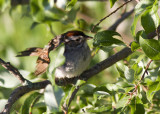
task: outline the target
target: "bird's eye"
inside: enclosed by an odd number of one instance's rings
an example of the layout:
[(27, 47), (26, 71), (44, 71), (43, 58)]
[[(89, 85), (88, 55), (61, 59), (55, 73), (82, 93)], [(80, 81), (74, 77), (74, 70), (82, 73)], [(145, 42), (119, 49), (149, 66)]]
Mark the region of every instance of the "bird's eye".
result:
[(77, 42), (81, 41), (80, 40), (80, 38), (76, 39)]

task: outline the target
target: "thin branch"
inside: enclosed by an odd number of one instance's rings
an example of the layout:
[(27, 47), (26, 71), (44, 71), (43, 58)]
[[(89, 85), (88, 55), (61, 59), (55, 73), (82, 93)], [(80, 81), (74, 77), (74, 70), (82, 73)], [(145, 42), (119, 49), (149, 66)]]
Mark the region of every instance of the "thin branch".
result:
[(76, 94), (82, 85), (78, 86), (76, 86), (76, 87), (72, 93), (71, 98), (70, 96), (68, 104), (64, 103), (63, 105), (63, 109), (62, 109), (64, 113), (68, 113), (68, 109), (70, 105)]
[(146, 74), (148, 69), (150, 65), (153, 60), (150, 60), (146, 67), (144, 72), (141, 78), (135, 86), (134, 90), (133, 91), (129, 93), (130, 97), (128, 100), (127, 104), (125, 105), (128, 105), (131, 101), (133, 97), (133, 95), (137, 95), (136, 92), (137, 94), (138, 86), (140, 86), (141, 81), (144, 79), (145, 75)]
[[(30, 1), (31, 0), (11, 0), (11, 6), (22, 5), (28, 5)], [(80, 2), (85, 2), (89, 1), (98, 2), (105, 2), (109, 0), (77, 0)], [(57, 0), (54, 0), (54, 3), (57, 3)]]
[(34, 90), (44, 89), (46, 86), (46, 85), (50, 84), (50, 81), (46, 80), (41, 82), (33, 83), (32, 83), (29, 81), (22, 76), (18, 70), (9, 63), (4, 61), (0, 58), (0, 64), (12, 74), (22, 82), (20, 83), (24, 84), (26, 81), (31, 83), (32, 84), (24, 85), (26, 86), (21, 86), (15, 89), (11, 94), (6, 105), (5, 106), (4, 110), (1, 112), (0, 113), (1, 114), (9, 114), (12, 106), (17, 100), (18, 99), (26, 93), (27, 93)]
[(43, 89), (49, 84), (51, 84), (50, 81), (46, 80), (45, 81), (34, 83), (32, 83), (32, 87), (28, 86), (30, 85), (22, 86), (21, 86), (15, 89), (11, 94), (6, 105), (5, 106), (4, 110), (1, 112), (0, 113), (1, 114), (10, 114), (10, 111), (12, 106), (19, 98), (25, 94), (30, 92), (31, 91), (36, 90)]
[(128, 0), (128, 1), (124, 3), (119, 7), (115, 10), (103, 18), (95, 25), (93, 27), (91, 31), (91, 32), (95, 30), (93, 29), (97, 26), (103, 21), (110, 16), (115, 13), (121, 8), (128, 3), (132, 1), (133, 0)]
[(17, 71), (19, 70), (14, 67), (8, 62), (3, 61), (0, 57), (0, 64), (12, 74), (21, 81), (21, 84), (24, 84), (26, 80), (20, 73), (21, 72)]
[(134, 9), (132, 9), (132, 10), (123, 14), (111, 27), (110, 26), (108, 30), (113, 30), (114, 32), (122, 21), (123, 21), (131, 15), (134, 11)]
[(120, 60), (124, 59), (125, 58), (131, 54), (132, 54), (131, 48), (127, 47), (126, 47), (117, 53), (113, 55), (99, 63), (98, 63), (94, 66), (88, 70), (87, 70), (83, 73), (80, 75), (80, 79), (87, 81), (88, 79), (102, 71), (107, 68), (111, 66)]
[(148, 69), (150, 65), (153, 60), (150, 60), (146, 67), (146, 68), (141, 78), (141, 80), (143, 80), (145, 76), (145, 74), (146, 74)]
[(157, 31), (152, 32), (147, 35), (148, 39), (152, 39), (153, 38), (157, 35), (159, 35), (156, 33), (160, 33), (160, 25), (159, 25), (156, 30)]
[(160, 35), (159, 32), (160, 34), (159, 30), (160, 28), (156, 28), (156, 33), (159, 41), (160, 39)]

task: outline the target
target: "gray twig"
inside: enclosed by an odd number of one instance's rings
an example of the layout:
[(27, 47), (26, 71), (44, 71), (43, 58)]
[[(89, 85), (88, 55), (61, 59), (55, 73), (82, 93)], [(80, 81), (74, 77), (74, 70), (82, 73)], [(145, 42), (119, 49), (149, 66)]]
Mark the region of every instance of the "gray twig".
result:
[(109, 17), (116, 12), (121, 8), (128, 3), (132, 1), (133, 0), (129, 0), (127, 1), (120, 6), (115, 10), (103, 18), (95, 25), (93, 27), (91, 31), (91, 32), (95, 30), (93, 29), (97, 26), (103, 21), (107, 18)]

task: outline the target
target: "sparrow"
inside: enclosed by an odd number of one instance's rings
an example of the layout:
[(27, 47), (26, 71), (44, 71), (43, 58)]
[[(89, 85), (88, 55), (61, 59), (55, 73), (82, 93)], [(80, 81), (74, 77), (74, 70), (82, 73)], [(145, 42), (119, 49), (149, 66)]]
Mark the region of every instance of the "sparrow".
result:
[(64, 43), (65, 48), (64, 52), (65, 62), (62, 66), (57, 67), (55, 71), (55, 83), (60, 86), (64, 86), (69, 84), (73, 82), (72, 81), (80, 76), (80, 74), (84, 72), (88, 67), (90, 63), (91, 59), (91, 52), (87, 42), (88, 39), (92, 39), (93, 38), (89, 36), (84, 34), (82, 31), (72, 30), (74, 31), (69, 31), (60, 35), (57, 36), (49, 41), (48, 45), (45, 45), (44, 48), (35, 47), (29, 48), (24, 51), (20, 52), (20, 54), (16, 56), (18, 57), (27, 56), (38, 56), (36, 68), (34, 75), (40, 75), (46, 72), (47, 69), (49, 65), (50, 61), (49, 53), (54, 50), (63, 43)]

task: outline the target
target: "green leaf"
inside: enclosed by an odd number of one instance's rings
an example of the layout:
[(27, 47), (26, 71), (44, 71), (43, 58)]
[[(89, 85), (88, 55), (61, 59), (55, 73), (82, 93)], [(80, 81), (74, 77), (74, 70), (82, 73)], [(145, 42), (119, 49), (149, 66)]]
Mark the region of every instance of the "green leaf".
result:
[(143, 31), (139, 38), (140, 45), (142, 48), (144, 52), (150, 59), (155, 60), (160, 60), (160, 41), (153, 39), (146, 39), (147, 37), (145, 33)]
[(152, 101), (152, 99), (156, 92), (160, 90), (160, 82), (156, 81), (157, 82), (153, 82), (149, 87), (147, 93), (147, 99), (150, 101)]
[(60, 100), (61, 102), (63, 91), (59, 88), (56, 92), (55, 87), (54, 89), (50, 83), (49, 85), (47, 85), (46, 89), (45, 87), (44, 98), (45, 102), (47, 106), (47, 108), (48, 108), (50, 113), (53, 112), (57, 112), (59, 110)]
[(6, 99), (0, 99), (0, 112), (3, 111), (4, 108), (8, 100)]
[(131, 101), (130, 105), (131, 109), (131, 114), (145, 114), (145, 111), (144, 106), (140, 98), (138, 97), (134, 97)]
[(145, 31), (147, 34), (151, 32), (155, 31), (159, 24), (159, 18), (157, 10), (158, 12), (158, 0), (156, 0), (151, 9), (146, 10), (143, 14), (141, 18), (141, 21), (142, 25), (145, 30)]
[(125, 68), (123, 64), (118, 64), (117, 62), (116, 67), (117, 69), (120, 76), (120, 77), (125, 78), (124, 72), (125, 70)]
[(114, 36), (120, 36), (120, 34), (114, 31), (110, 31), (109, 30), (105, 31), (99, 32), (96, 34), (95, 33), (93, 45), (96, 46), (111, 46), (113, 44), (121, 45), (124, 44), (123, 42), (113, 37)]
[(140, 18), (144, 11), (152, 6), (154, 2), (154, 0), (142, 0), (140, 1), (139, 1), (135, 8), (135, 14), (133, 22), (131, 28), (131, 32), (134, 37), (135, 37), (136, 33), (135, 35), (136, 27), (137, 23), (139, 18)]
[(121, 86), (119, 87), (126, 88), (134, 86), (124, 81), (119, 81), (121, 82), (117, 82), (116, 85)]
[[(134, 63), (136, 64), (133, 64), (131, 68), (135, 71), (134, 76), (140, 76), (143, 70), (143, 68), (142, 67), (137, 64), (139, 63)], [(134, 78), (137, 79), (137, 77)]]
[(125, 69), (125, 73), (124, 71), (125, 77), (126, 78), (128, 82), (133, 83), (134, 79), (134, 75), (135, 71), (134, 70), (129, 68), (126, 66)]
[(81, 88), (84, 92), (84, 94), (93, 94), (93, 92), (96, 87), (95, 85), (91, 84), (84, 84), (86, 85), (81, 87)]
[(69, 11), (68, 11), (64, 17), (64, 18), (61, 19), (62, 23), (64, 24), (73, 23), (76, 18), (77, 12), (78, 12), (80, 8), (79, 7), (77, 8), (73, 8)]
[(43, 21), (45, 17), (44, 14), (43, 9), (42, 0), (31, 0), (30, 5), (31, 9), (31, 13), (33, 17), (34, 21), (39, 22)]
[(83, 19), (78, 19), (76, 22), (76, 24), (78, 28), (78, 29), (85, 30), (89, 30), (89, 24)]
[(71, 0), (67, 5), (66, 10), (69, 10), (76, 4), (77, 0)]
[(0, 87), (11, 88), (15, 87), (21, 83), (19, 82), (21, 81), (17, 80), (18, 79), (13, 76), (13, 75), (6, 72), (2, 72), (0, 75)]
[(79, 86), (87, 82), (83, 80), (79, 80), (76, 82), (76, 86)]
[(118, 86), (115, 84), (107, 84), (106, 87), (108, 90), (113, 91), (117, 91), (118, 90)]
[(5, 11), (6, 8), (10, 7), (10, 2), (12, 1), (8, 0), (0, 0), (0, 13)]
[(34, 21), (40, 23), (46, 22), (48, 23), (56, 21), (59, 21), (65, 17), (66, 13), (65, 11), (56, 7), (51, 5), (50, 1), (38, 0), (31, 0), (30, 4), (31, 10), (31, 14), (33, 18)]
[(133, 41), (131, 44), (131, 50), (134, 51), (135, 51), (140, 48), (140, 46), (137, 42)]
[(112, 106), (110, 105), (106, 105), (108, 106), (102, 105), (104, 106), (96, 107), (88, 108), (85, 110), (89, 113), (96, 113), (109, 112), (112, 110)]
[(100, 91), (104, 91), (110, 94), (113, 93), (107, 88), (105, 87), (107, 86), (100, 86), (96, 87), (93, 91), (93, 92)]
[(119, 100), (116, 104), (116, 108), (125, 107), (127, 104), (129, 100), (130, 96), (125, 96)]
[(32, 107), (31, 107), (36, 99), (37, 99), (37, 96), (38, 98), (41, 94), (37, 92), (34, 93), (30, 95), (29, 96), (25, 101), (21, 109), (21, 114), (28, 114), (32, 113)]
[(112, 8), (115, 3), (117, 0), (110, 0), (110, 7)]
[(131, 114), (145, 114), (145, 110), (143, 104), (133, 104), (129, 106), (131, 107)]

